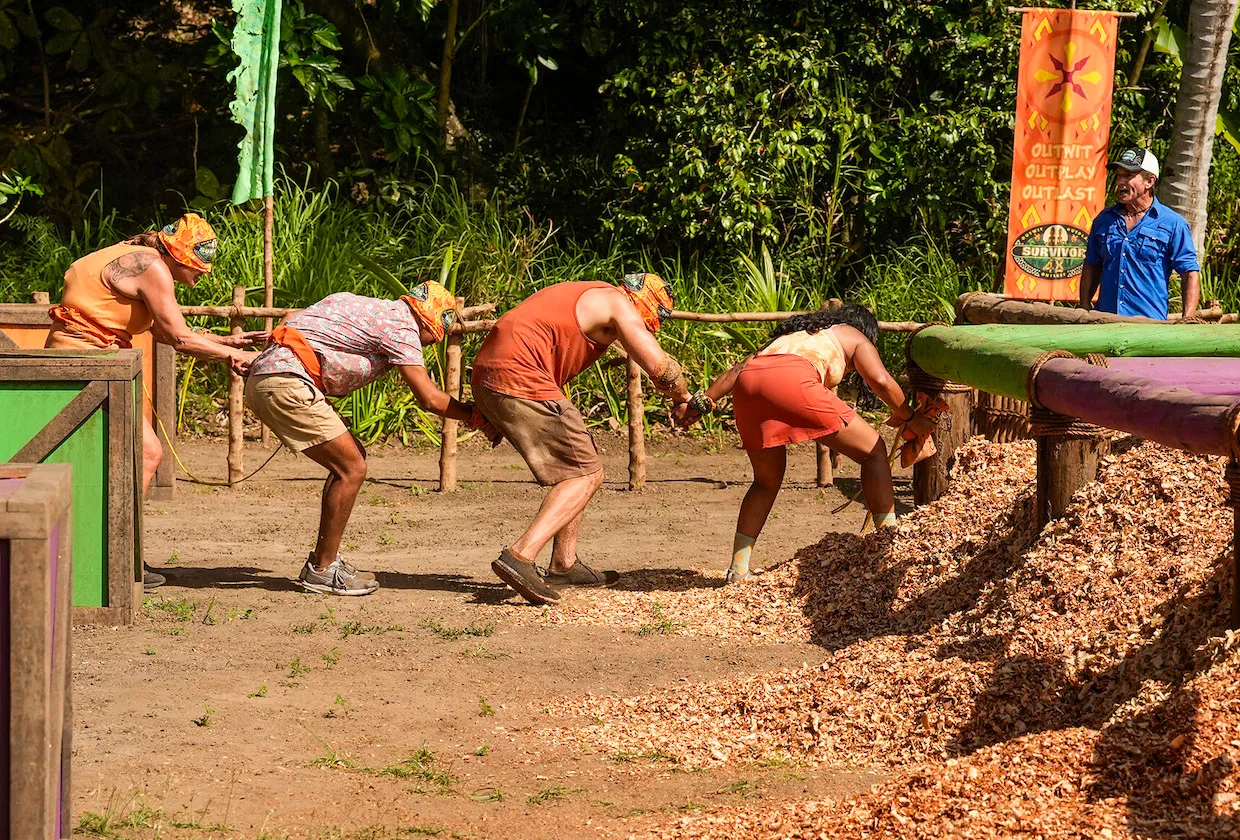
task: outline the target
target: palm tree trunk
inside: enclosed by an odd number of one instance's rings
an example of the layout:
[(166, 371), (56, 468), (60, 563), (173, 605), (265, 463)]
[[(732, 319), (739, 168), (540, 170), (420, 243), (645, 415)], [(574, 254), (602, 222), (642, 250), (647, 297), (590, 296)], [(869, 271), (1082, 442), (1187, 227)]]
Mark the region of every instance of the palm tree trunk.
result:
[(1237, 0), (1192, 0), (1189, 14), (1187, 50), (1177, 98), (1174, 127), (1160, 192), (1162, 199), (1188, 221), (1198, 254), (1202, 255), (1205, 235), (1208, 182), (1217, 117), (1232, 25), (1237, 13)]

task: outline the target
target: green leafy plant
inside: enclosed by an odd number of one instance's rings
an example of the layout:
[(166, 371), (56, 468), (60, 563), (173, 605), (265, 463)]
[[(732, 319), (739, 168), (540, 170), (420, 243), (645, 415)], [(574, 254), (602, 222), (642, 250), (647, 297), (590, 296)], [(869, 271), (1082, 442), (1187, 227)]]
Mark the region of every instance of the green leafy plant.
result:
[(373, 113), (383, 134), (385, 155), (392, 161), (411, 156), (417, 157), (436, 147), (438, 134), (434, 86), (427, 81), (402, 69), (362, 77), (357, 81), (362, 91), (362, 105)]

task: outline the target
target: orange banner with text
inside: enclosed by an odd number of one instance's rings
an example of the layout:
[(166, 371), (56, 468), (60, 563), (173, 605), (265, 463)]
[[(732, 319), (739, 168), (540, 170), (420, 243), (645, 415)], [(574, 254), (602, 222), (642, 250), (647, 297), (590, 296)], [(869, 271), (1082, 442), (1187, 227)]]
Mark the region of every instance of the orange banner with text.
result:
[(1076, 301), (1087, 238), (1093, 219), (1106, 205), (1106, 161), (1112, 99), (1117, 22), (1114, 13), (1061, 9), (1026, 9), (1023, 13), (1005, 279), (1005, 294), (1020, 299)]

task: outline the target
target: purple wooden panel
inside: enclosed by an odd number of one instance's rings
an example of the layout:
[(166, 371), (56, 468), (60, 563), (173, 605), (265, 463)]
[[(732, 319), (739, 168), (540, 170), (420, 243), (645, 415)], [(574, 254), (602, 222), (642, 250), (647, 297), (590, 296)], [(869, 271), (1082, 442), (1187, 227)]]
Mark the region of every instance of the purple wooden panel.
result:
[(0, 764), (0, 816), (6, 836), (10, 825), (10, 804), (9, 799), (11, 787), (10, 769), (11, 683), (11, 664), (9, 610), (10, 586), (9, 582), (10, 554), (9, 540), (0, 538), (0, 674), (3, 678), (4, 684), (0, 692)]
[(1202, 394), (1240, 396), (1240, 359), (1223, 358), (1116, 357), (1107, 360), (1111, 370), (1149, 379), (1168, 385), (1176, 385)]
[(1228, 413), (1238, 401), (1235, 396), (1205, 395), (1120, 371), (1094, 366), (1077, 359), (1052, 359), (1044, 364), (1036, 379), (1037, 398), (1047, 409), (1109, 428), (1127, 432), (1190, 452), (1215, 455), (1230, 455)]
[[(55, 673), (55, 661), (60, 649), (59, 641), (56, 630), (56, 613), (60, 605), (58, 597), (59, 556), (61, 537), (61, 527), (64, 521), (58, 521), (53, 527), (48, 543), (48, 562), (50, 574), (49, 634), (51, 638), (51, 670)], [(66, 823), (69, 815), (63, 813), (62, 805), (65, 800), (64, 793), (65, 780), (62, 773), (57, 781), (58, 796), (56, 801), (58, 838), (71, 836)], [(61, 771), (61, 764), (54, 755), (52, 765), (55, 771)], [(72, 663), (66, 662), (65, 667), (70, 668)], [(56, 714), (56, 710), (51, 710), (51, 714)]]

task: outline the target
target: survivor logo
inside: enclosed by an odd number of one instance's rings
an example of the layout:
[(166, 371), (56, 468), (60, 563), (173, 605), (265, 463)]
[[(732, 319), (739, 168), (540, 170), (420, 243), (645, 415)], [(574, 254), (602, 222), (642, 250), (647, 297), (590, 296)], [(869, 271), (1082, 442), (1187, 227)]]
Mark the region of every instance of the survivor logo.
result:
[(1012, 246), (1012, 256), (1018, 267), (1031, 277), (1048, 280), (1060, 280), (1080, 275), (1086, 250), (1087, 233), (1079, 228), (1061, 224), (1047, 224), (1033, 227), (1019, 235)]

